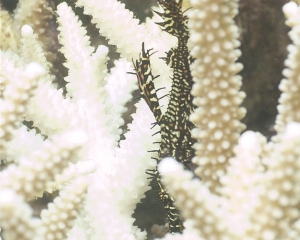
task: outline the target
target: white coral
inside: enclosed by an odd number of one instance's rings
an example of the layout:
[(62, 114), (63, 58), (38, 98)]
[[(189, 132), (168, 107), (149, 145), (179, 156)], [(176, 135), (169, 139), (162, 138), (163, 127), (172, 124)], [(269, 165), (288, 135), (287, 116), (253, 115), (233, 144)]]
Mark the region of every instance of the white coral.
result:
[[(168, 92), (170, 87), (170, 68), (159, 59), (175, 43), (157, 28), (151, 33), (151, 24), (139, 26), (132, 13), (116, 0), (105, 1), (79, 0), (77, 4), (84, 7), (87, 14), (93, 15), (93, 21), (112, 44), (116, 44), (123, 58), (119, 59), (109, 75), (106, 68), (107, 48), (100, 45), (96, 50), (91, 46), (84, 27), (66, 3), (59, 4), (58, 9), (61, 50), (67, 58), (65, 65), (68, 69), (67, 97), (50, 82), (54, 79), (49, 72), (50, 68), (36, 34), (29, 25), (22, 28), (19, 55), (9, 51), (1, 52), (1, 82), (6, 88), (20, 80), (25, 80), (28, 73), (22, 69), (32, 61), (38, 62), (46, 71), (45, 76), (39, 80), (35, 94), (29, 99), (30, 91), (20, 97), (16, 94), (4, 94), (4, 99), (21, 100), (9, 105), (9, 109), (17, 110), (18, 114), (9, 114), (3, 135), (8, 134), (1, 156), (4, 160), (17, 163), (0, 173), (0, 195), (5, 196), (0, 199), (0, 222), (8, 239), (39, 239), (47, 230), (49, 238), (59, 239), (68, 235), (68, 239), (144, 239), (146, 234), (133, 225), (132, 214), (136, 205), (149, 187), (145, 170), (154, 168), (153, 153), (146, 152), (152, 148), (152, 142), (160, 140), (152, 137), (151, 123), (155, 121), (146, 103), (142, 101), (136, 105), (137, 109), (124, 140), (120, 141), (120, 127), (123, 123), (121, 116), (126, 110), (125, 105), (136, 86), (134, 77), (125, 73), (132, 70), (131, 60), (137, 58), (144, 40), (147, 49), (152, 47), (159, 52), (150, 58), (154, 73), (162, 75), (157, 81), (156, 87), (168, 87), (161, 94)], [(237, 0), (221, 1), (193, 0), (194, 7), (207, 6), (196, 11), (191, 11), (191, 27), (196, 27), (190, 41), (206, 45), (201, 50), (198, 45), (192, 51), (200, 66), (193, 69), (196, 83), (192, 92), (197, 97), (193, 103), (205, 107), (206, 111), (199, 109), (191, 118), (201, 127), (193, 132), (194, 136), (205, 139), (196, 146), (198, 156), (194, 162), (207, 165), (204, 175), (197, 171), (210, 186), (221, 183), (226, 186), (219, 191), (225, 198), (218, 197), (212, 194), (205, 185), (175, 163), (168, 163), (160, 167), (171, 194), (175, 195), (179, 209), (187, 219), (185, 223), (186, 229), (183, 235), (167, 236), (166, 239), (273, 239), (277, 236), (295, 239), (299, 236), (299, 187), (299, 147), (298, 122), (290, 128), (290, 121), (299, 122), (299, 39), (299, 7), (291, 2), (284, 10), (288, 18), (287, 24), (294, 28), (290, 34), (294, 43), (289, 48), (290, 55), (286, 63), (285, 78), (279, 88), (285, 93), (281, 97), (276, 127), (278, 138), (267, 144), (264, 138), (256, 133), (246, 133), (239, 138), (243, 126), (239, 121), (245, 111), (238, 107), (245, 95), (239, 91), (241, 79), (235, 75), (242, 67), (235, 62), (239, 54), (236, 27), (232, 18), (237, 14)], [(32, 218), (32, 211), (23, 200), (40, 194), (45, 189), (51, 192), (57, 189), (62, 190), (62, 197), (50, 204), (49, 212), (42, 213), (42, 221)], [(78, 129), (83, 129), (89, 138), (84, 143), (82, 135), (69, 135), (55, 144), (55, 135)], [(30, 11), (23, 0), (16, 18), (20, 23), (28, 18), (32, 22)], [(83, 199), (86, 181), (88, 185), (86, 200), (72, 230), (66, 233), (80, 207), (78, 203)], [(15, 118), (33, 121), (36, 130), (29, 131), (22, 123), (15, 124)], [(71, 186), (67, 194), (62, 189), (75, 179)], [(84, 183), (75, 182), (80, 175), (84, 178)], [(29, 103), (24, 114), (24, 101)], [(239, 231), (235, 231), (235, 223), (240, 225)], [(37, 149), (41, 150), (39, 154), (30, 154)], [(44, 233), (37, 230), (44, 225)], [(209, 20), (204, 24), (195, 21)], [(32, 160), (20, 160), (22, 155), (28, 159)], [(39, 14), (39, 6), (33, 13)], [(209, 179), (211, 172), (214, 183)]]

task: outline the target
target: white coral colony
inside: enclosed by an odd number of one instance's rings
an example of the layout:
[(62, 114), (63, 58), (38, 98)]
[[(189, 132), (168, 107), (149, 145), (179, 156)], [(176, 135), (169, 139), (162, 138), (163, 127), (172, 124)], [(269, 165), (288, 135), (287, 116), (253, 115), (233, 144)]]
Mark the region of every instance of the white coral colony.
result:
[[(42, 39), (42, 33), (49, 30), (47, 22), (53, 13), (47, 0), (21, 0), (13, 17), (6, 10), (1, 10), (1, 35), (5, 36), (1, 44), (0, 154), (5, 166), (0, 173), (0, 218), (1, 236), (6, 240), (24, 239), (75, 240), (146, 239), (146, 233), (133, 225), (134, 219), (132, 215), (137, 204), (149, 188), (146, 170), (155, 168), (154, 153), (148, 152), (159, 138), (150, 127), (155, 120), (147, 104), (142, 100), (135, 105), (137, 109), (124, 140), (120, 141), (122, 114), (126, 111), (125, 104), (132, 100), (131, 92), (137, 88), (136, 77), (125, 73), (132, 71), (131, 59), (137, 59), (143, 43), (158, 52), (151, 57), (152, 71), (161, 76), (155, 84), (156, 88), (167, 87), (159, 93), (164, 96), (170, 89), (171, 69), (159, 58), (174, 45), (174, 40), (151, 23), (139, 25), (132, 13), (116, 0), (79, 0), (76, 4), (93, 17), (93, 21), (110, 43), (117, 46), (121, 57), (108, 75), (106, 65), (108, 48), (104, 46), (93, 48), (81, 22), (66, 3), (61, 3), (57, 8), (60, 49), (66, 59), (65, 66), (68, 70), (66, 90), (66, 96), (52, 84), (54, 78), (51, 74), (52, 65), (47, 59), (49, 39)], [(167, 234), (164, 239), (247, 240), (258, 240), (299, 239), (300, 233), (300, 55), (300, 3), (292, 0), (282, 8), (287, 18), (286, 23), (291, 29), (289, 35), (292, 42), (288, 47), (288, 55), (283, 73), (284, 78), (279, 87), (282, 92), (279, 102), (275, 128), (277, 134), (268, 142), (260, 133), (250, 132), (241, 133), (245, 126), (239, 121), (245, 114), (245, 110), (239, 106), (246, 95), (239, 90), (242, 83), (238, 74), (243, 65), (236, 63), (239, 54), (238, 29), (232, 18), (238, 13), (237, 0), (191, 0), (192, 9), (188, 11), (191, 51), (191, 55), (196, 59), (191, 67), (194, 84), (192, 92), (196, 109), (190, 118), (197, 126), (191, 133), (197, 140), (193, 162), (198, 166), (195, 172), (200, 180), (174, 160), (169, 158), (162, 161), (159, 167), (165, 185), (183, 216), (185, 229), (182, 234), (175, 235)], [(40, 218), (33, 217), (33, 211), (26, 201), (40, 197), (44, 191), (52, 192), (60, 190), (59, 196), (42, 211)], [(23, 124), (24, 120), (34, 122), (31, 131)]]

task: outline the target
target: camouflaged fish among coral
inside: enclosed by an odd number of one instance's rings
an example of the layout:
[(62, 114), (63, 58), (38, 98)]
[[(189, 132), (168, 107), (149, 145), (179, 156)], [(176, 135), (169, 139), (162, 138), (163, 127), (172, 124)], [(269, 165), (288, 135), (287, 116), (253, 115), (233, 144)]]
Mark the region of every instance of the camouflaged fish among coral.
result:
[[(126, 239), (209, 240), (235, 239), (260, 240), (299, 239), (300, 233), (300, 1), (291, 1), (282, 6), (290, 39), (279, 88), (281, 92), (272, 137), (248, 130), (242, 120), (247, 113), (242, 101), (248, 96), (240, 89), (242, 85), (241, 69), (240, 31), (244, 29), (237, 25), (239, 9), (238, 0), (157, 0), (145, 22), (140, 22), (127, 6), (116, 0), (83, 0), (62, 2), (56, 6), (54, 2), (42, 0), (20, 0), (13, 12), (1, 5), (1, 45), (0, 151), (1, 161), (0, 184), (0, 235), (3, 240), (28, 239), (71, 240)], [(90, 38), (91, 28), (98, 29), (97, 35), (106, 38), (105, 46)], [(51, 195), (52, 200), (41, 210), (37, 210), (37, 201)], [(119, 54), (111, 65), (113, 45)], [(74, 13), (75, 6), (83, 10), (83, 15)]]

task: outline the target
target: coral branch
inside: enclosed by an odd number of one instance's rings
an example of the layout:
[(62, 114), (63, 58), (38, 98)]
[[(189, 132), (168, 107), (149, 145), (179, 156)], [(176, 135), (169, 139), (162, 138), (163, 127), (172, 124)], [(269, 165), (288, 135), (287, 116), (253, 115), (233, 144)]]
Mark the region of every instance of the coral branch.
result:
[(29, 240), (41, 240), (41, 231), (39, 230), (41, 225), (40, 220), (36, 218), (32, 218), (33, 211), (24, 201), (22, 197), (18, 195), (11, 189), (1, 189), (0, 194), (1, 198), (0, 199), (0, 225), (4, 231), (3, 235), (4, 239), (16, 240), (20, 239)]
[[(283, 10), (287, 18), (286, 24), (293, 29), (288, 33), (293, 43), (287, 47), (289, 53), (287, 58), (285, 64), (287, 68), (283, 70), (283, 74), (285, 77), (281, 82), (279, 88), (282, 92), (277, 109), (278, 109), (279, 114), (277, 115), (275, 129), (279, 135), (283, 132), (288, 122), (295, 121), (300, 122), (300, 83), (300, 41), (300, 7), (296, 3), (290, 2), (284, 6)], [(279, 138), (277, 136), (274, 140)]]
[(0, 188), (8, 188), (12, 189), (19, 194), (23, 195), (26, 200), (31, 199), (36, 196), (40, 196), (45, 187), (47, 181), (53, 181), (56, 174), (61, 172), (68, 166), (68, 162), (75, 162), (79, 160), (77, 158), (78, 152), (82, 144), (86, 141), (86, 137), (84, 133), (80, 131), (67, 133), (59, 137), (53, 138), (53, 143), (49, 142), (44, 143), (44, 145), (42, 149), (31, 154), (29, 158), (20, 159), (19, 167), (11, 165), (4, 171), (0, 174)]
[(239, 134), (246, 127), (240, 121), (244, 116), (246, 112), (244, 108), (239, 107), (245, 96), (244, 92), (239, 91), (241, 84), (241, 77), (237, 73), (242, 69), (242, 65), (235, 62), (241, 54), (240, 50), (236, 49), (241, 43), (237, 40), (238, 34), (238, 29), (234, 22), (233, 18), (237, 13), (237, 9), (238, 5), (236, 0), (226, 1), (207, 1), (195, 0), (191, 2), (194, 9), (189, 14), (190, 19), (189, 24), (191, 35), (190, 40), (193, 46), (190, 54), (196, 58), (194, 63), (191, 67), (193, 76), (195, 83), (191, 94), (195, 96), (194, 103), (198, 107), (190, 118), (198, 127), (191, 132), (195, 138), (200, 140), (195, 146), (196, 156), (192, 161), (199, 166), (195, 172), (207, 185), (213, 192), (218, 192), (220, 185), (219, 178), (225, 174), (226, 168), (229, 158), (233, 156), (233, 150), (238, 140)]
[(163, 177), (163, 182), (167, 187), (171, 195), (176, 196), (176, 204), (185, 219), (189, 219), (189, 223), (193, 229), (197, 231), (199, 235), (207, 239), (221, 239), (221, 237), (231, 237), (228, 233), (228, 227), (225, 220), (227, 216), (219, 207), (222, 202), (215, 196), (211, 194), (201, 181), (197, 179), (193, 179), (193, 174), (189, 171), (183, 170), (183, 165), (170, 158), (165, 158), (159, 165), (159, 170)]
[(37, 81), (44, 73), (44, 69), (39, 65), (35, 63), (31, 63), (26, 67), (24, 72), (17, 76), (18, 80), (13, 78), (12, 84), (8, 86), (4, 93), (4, 99), (1, 103), (0, 116), (0, 149), (2, 150), (4, 146), (2, 145), (7, 141), (11, 140), (14, 128), (16, 128), (16, 124), (20, 120), (22, 115), (24, 114), (27, 103), (37, 85)]
[(61, 191), (59, 196), (54, 199), (53, 203), (48, 203), (48, 209), (41, 212), (41, 227), (46, 240), (57, 240), (66, 239), (67, 233), (73, 225), (74, 220), (75, 220), (80, 209), (83, 204), (83, 196), (84, 196), (88, 186), (86, 180), (79, 178), (72, 183), (65, 189)]

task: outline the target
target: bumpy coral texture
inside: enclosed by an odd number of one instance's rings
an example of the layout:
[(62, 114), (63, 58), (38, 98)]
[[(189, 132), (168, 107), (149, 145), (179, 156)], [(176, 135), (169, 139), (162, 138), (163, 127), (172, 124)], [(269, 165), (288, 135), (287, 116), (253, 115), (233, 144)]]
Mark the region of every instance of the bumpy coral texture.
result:
[[(136, 104), (136, 110), (122, 141), (120, 128), (124, 123), (122, 116), (126, 111), (125, 103), (133, 100), (131, 94), (137, 87), (135, 77), (125, 73), (133, 70), (131, 61), (138, 58), (142, 43), (158, 52), (151, 56), (151, 64), (153, 72), (161, 75), (155, 84), (156, 88), (165, 87), (159, 94), (168, 94), (171, 84), (171, 69), (160, 59), (174, 44), (174, 40), (160, 30), (153, 22), (160, 21), (154, 18), (141, 25), (118, 0), (79, 0), (76, 5), (84, 8), (84, 12), (92, 17), (92, 21), (110, 44), (116, 45), (121, 57), (110, 71), (106, 70), (108, 48), (104, 46), (93, 46), (81, 22), (66, 3), (62, 3), (55, 9), (50, 8), (49, 1), (39, 0), (32, 1), (21, 0), (13, 16), (1, 9), (1, 32), (5, 37), (5, 41), (1, 41), (1, 69), (0, 130), (1, 144), (0, 155), (6, 165), (0, 174), (0, 224), (4, 239), (43, 240), (76, 239), (81, 240), (116, 239), (133, 240), (146, 238), (146, 233), (133, 224), (135, 220), (132, 216), (136, 206), (149, 188), (146, 170), (155, 168), (155, 161), (151, 160), (157, 153), (147, 152), (153, 148), (153, 142), (160, 142), (159, 134), (152, 136), (159, 128), (150, 129), (155, 120), (146, 103), (142, 100)], [(240, 105), (246, 95), (239, 90), (242, 82), (238, 73), (243, 67), (236, 61), (241, 54), (238, 41), (239, 33), (233, 18), (238, 12), (237, 0), (191, 0), (192, 9), (188, 10), (191, 54), (196, 59), (191, 67), (195, 84), (192, 91), (196, 112), (189, 117), (197, 126), (191, 133), (198, 141), (195, 145), (196, 176), (172, 159), (164, 159), (159, 167), (163, 181), (181, 213), (185, 228), (182, 235), (166, 234), (165, 239), (172, 240), (186, 239), (210, 240), (221, 239), (270, 240), (285, 239), (298, 240), (300, 235), (299, 187), (300, 177), (300, 102), (300, 60), (300, 14), (299, 1), (289, 2), (283, 9), (286, 16), (292, 42), (288, 49), (289, 54), (285, 63), (284, 78), (280, 85), (281, 94), (275, 128), (276, 136), (269, 142), (260, 133), (246, 132), (240, 135), (245, 126), (240, 121), (246, 112)], [(55, 15), (57, 20), (61, 50), (66, 59), (64, 65), (67, 69), (65, 92), (52, 84), (54, 80), (52, 64), (52, 38), (48, 35), (53, 29), (49, 22)], [(41, 218), (34, 218), (32, 209), (26, 201), (41, 196), (43, 191), (53, 192), (59, 190), (60, 194), (41, 214)], [(33, 125), (31, 130), (24, 124), (24, 120)], [(159, 103), (167, 106), (167, 97)]]
[(241, 84), (241, 77), (237, 73), (242, 69), (242, 65), (235, 62), (242, 53), (237, 48), (241, 43), (237, 40), (238, 34), (238, 29), (234, 22), (233, 18), (237, 13), (237, 1), (229, 1), (228, 3), (216, 1), (194, 1), (195, 10), (189, 14), (190, 19), (189, 24), (191, 31), (191, 42), (194, 47), (191, 52), (191, 55), (196, 58), (195, 62), (192, 66), (192, 73), (195, 83), (193, 86), (192, 94), (195, 96), (194, 103), (198, 107), (191, 116), (191, 120), (195, 122), (198, 127), (193, 130), (193, 137), (202, 140), (195, 147), (197, 157), (193, 158), (193, 162), (202, 167), (196, 168), (196, 173), (207, 185), (213, 191), (217, 193), (220, 185), (218, 181), (225, 174), (224, 170), (228, 160), (233, 154), (233, 149), (237, 142), (240, 133), (245, 127), (239, 120), (243, 118), (246, 112), (244, 108), (239, 107), (245, 96), (244, 92), (239, 91)]

